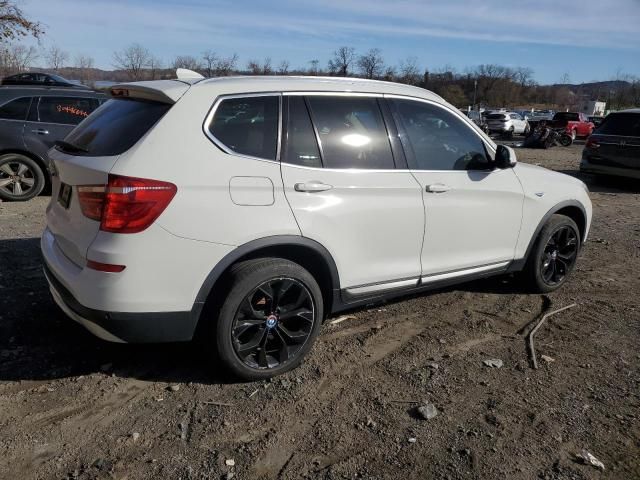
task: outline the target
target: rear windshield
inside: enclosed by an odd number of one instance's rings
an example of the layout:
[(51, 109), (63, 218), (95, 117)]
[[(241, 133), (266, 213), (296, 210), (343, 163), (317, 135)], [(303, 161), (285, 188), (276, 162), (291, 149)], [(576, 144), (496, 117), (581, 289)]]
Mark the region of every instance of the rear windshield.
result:
[(596, 129), (594, 133), (607, 135), (630, 136), (640, 137), (640, 114), (636, 113), (615, 113), (609, 115), (605, 118), (600, 126)]
[(487, 119), (494, 120), (501, 120), (505, 119), (506, 115), (504, 114), (489, 114), (487, 117)]
[(72, 150), (59, 147), (68, 153), (86, 156), (112, 156), (121, 154), (131, 148), (169, 109), (171, 105), (155, 102), (126, 99), (113, 99), (108, 101), (83, 121), (65, 138), (65, 142), (76, 147)]

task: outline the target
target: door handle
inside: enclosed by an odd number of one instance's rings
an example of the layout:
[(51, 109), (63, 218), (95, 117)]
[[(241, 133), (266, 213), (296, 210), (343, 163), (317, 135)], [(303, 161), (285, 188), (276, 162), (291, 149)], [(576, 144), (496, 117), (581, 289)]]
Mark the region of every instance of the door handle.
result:
[(303, 183), (296, 183), (294, 186), (294, 190), (300, 192), (320, 192), (329, 190), (334, 187), (331, 185), (325, 184), (321, 182), (313, 181)]
[(48, 135), (49, 133), (49, 131), (44, 129), (35, 129), (30, 131), (33, 133), (35, 133), (41, 135)]
[(426, 187), (426, 191), (430, 193), (443, 193), (448, 191), (452, 188), (451, 187), (447, 185), (439, 183), (428, 185)]

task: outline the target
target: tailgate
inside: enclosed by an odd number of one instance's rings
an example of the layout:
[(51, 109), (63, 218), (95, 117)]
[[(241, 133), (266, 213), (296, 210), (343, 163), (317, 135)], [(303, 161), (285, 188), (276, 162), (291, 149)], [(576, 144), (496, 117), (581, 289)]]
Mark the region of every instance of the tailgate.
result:
[(79, 267), (83, 267), (86, 261), (86, 251), (98, 233), (100, 222), (88, 218), (83, 215), (78, 199), (77, 185), (103, 185), (107, 183), (109, 172), (117, 160), (118, 156), (104, 157), (86, 157), (66, 154), (56, 149), (52, 149), (49, 153), (49, 157), (52, 164), (52, 194), (50, 203), (47, 209), (47, 225), (54, 237), (57, 246), (67, 258)]

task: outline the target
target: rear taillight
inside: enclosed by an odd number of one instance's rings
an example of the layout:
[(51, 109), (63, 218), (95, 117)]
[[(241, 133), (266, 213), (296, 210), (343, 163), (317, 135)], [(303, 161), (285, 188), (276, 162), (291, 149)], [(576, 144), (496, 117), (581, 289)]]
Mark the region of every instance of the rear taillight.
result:
[(586, 142), (585, 147), (591, 149), (596, 149), (600, 147), (600, 144), (595, 140), (590, 137), (589, 137)]
[(150, 226), (166, 208), (176, 193), (177, 187), (171, 183), (154, 180), (113, 175), (109, 175), (107, 186), (91, 185), (78, 187), (78, 196), (82, 212), (87, 217), (101, 222), (100, 229), (104, 231), (116, 233), (136, 233), (144, 230)]
[(123, 271), (126, 267), (123, 265), (108, 264), (91, 260), (87, 260), (86, 266), (91, 269), (104, 272), (113, 273), (118, 273)]

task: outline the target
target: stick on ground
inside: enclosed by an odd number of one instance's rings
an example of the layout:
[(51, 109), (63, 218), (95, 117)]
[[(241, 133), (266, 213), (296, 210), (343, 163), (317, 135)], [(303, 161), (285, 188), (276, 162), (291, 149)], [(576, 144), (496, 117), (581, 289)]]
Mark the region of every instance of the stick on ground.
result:
[(534, 345), (533, 337), (537, 331), (546, 320), (549, 317), (553, 315), (576, 306), (578, 305), (574, 302), (573, 304), (563, 307), (545, 314), (529, 334), (528, 337), (530, 352), (534, 369), (538, 369), (538, 365)]

